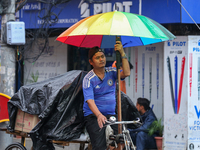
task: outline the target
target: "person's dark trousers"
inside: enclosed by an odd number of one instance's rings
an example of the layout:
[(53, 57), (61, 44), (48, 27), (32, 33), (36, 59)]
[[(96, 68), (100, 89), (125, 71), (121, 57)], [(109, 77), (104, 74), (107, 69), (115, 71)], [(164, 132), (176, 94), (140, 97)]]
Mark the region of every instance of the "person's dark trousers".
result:
[[(104, 127), (101, 129), (100, 129), (97, 121), (97, 117), (94, 115), (90, 115), (85, 117), (84, 117), (86, 129), (90, 137), (91, 142), (92, 146), (92, 150), (105, 150), (107, 148), (106, 143), (105, 127)], [(111, 127), (114, 131), (115, 136), (118, 132), (117, 129), (118, 131), (118, 125), (112, 125)], [(110, 116), (114, 116), (117, 117), (114, 115), (106, 115), (107, 119), (111, 118), (110, 117)]]
[(141, 131), (136, 133), (132, 132), (131, 133), (131, 128), (130, 130), (130, 135), (135, 146), (136, 146), (136, 150), (152, 149), (156, 149), (157, 148), (155, 138), (154, 140), (154, 136), (149, 136), (148, 133)]

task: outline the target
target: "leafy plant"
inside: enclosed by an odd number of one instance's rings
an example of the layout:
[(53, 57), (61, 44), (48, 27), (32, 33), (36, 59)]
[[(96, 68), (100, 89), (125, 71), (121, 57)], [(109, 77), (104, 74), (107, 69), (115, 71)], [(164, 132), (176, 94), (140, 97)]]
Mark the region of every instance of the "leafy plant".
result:
[(27, 80), (31, 83), (33, 83), (37, 82), (39, 75), (38, 69), (34, 75), (33, 71), (31, 75), (32, 80)]
[(161, 137), (163, 136), (163, 134), (164, 125), (162, 125), (162, 119), (158, 119), (160, 120), (155, 120), (150, 126), (148, 129), (148, 133), (150, 136), (154, 134), (155, 133), (159, 134), (157, 135)]

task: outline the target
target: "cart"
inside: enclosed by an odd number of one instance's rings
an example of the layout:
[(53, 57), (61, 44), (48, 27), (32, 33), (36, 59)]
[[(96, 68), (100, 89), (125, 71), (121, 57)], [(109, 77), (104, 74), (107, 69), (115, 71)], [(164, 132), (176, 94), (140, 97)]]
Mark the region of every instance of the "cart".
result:
[[(132, 141), (128, 131), (125, 125), (128, 124), (132, 123), (133, 124), (139, 124), (141, 125), (139, 117), (137, 120), (130, 121), (126, 121), (114, 122), (107, 121), (107, 125), (105, 127), (108, 125), (117, 124), (122, 124), (123, 126), (122, 136), (121, 134), (120, 134), (122, 137), (125, 144), (125, 149), (127, 150), (131, 150), (131, 149), (135, 150), (135, 147)], [(25, 147), (25, 138), (30, 138), (30, 137), (29, 133), (22, 132), (18, 131), (10, 132), (6, 129), (4, 128), (5, 129), (0, 128), (1, 131), (5, 131), (6, 133), (18, 136), (21, 136), (21, 143), (16, 143), (8, 145), (8, 147), (4, 150), (28, 150)], [(53, 140), (49, 142), (53, 142), (51, 143), (58, 145), (65, 147), (63, 146), (69, 146), (70, 143), (76, 143), (80, 144), (79, 150), (84, 150), (85, 148), (85, 144), (88, 144), (87, 150), (91, 150), (92, 148), (91, 144), (86, 140), (79, 140), (79, 139), (83, 139), (83, 137), (81, 137), (78, 139), (76, 139), (72, 141), (59, 141)], [(116, 134), (116, 136), (112, 135), (106, 135), (108, 136), (110, 140), (116, 141), (120, 139), (119, 138), (118, 139)], [(33, 147), (30, 149), (33, 150)], [(83, 136), (85, 135), (80, 135)]]
[[(25, 132), (23, 132), (15, 130), (14, 132), (10, 132), (7, 128), (2, 128), (1, 126), (0, 131), (5, 132), (8, 134), (15, 136), (21, 137), (21, 143), (14, 143), (7, 146), (5, 150), (27, 150), (25, 146), (25, 138), (30, 138), (30, 137), (29, 133)], [(12, 98), (7, 95), (2, 93), (0, 93), (0, 123), (7, 122), (9, 121), (9, 117), (8, 113), (7, 102)], [(80, 146), (79, 150), (84, 150), (85, 146), (85, 144), (89, 144), (89, 141), (85, 140), (84, 141), (82, 140), (76, 139), (72, 141), (54, 141), (56, 140), (50, 141), (53, 143), (57, 145), (63, 146), (69, 146), (70, 143), (76, 143), (80, 144)], [(86, 138), (84, 134), (82, 134), (80, 139), (86, 139)], [(31, 148), (32, 150), (34, 149), (32, 148)]]
[[(48, 141), (54, 144), (63, 146), (67, 146), (71, 143), (80, 143), (80, 150), (84, 150), (85, 144), (90, 145), (89, 141), (83, 140), (74, 139), (81, 135), (84, 129), (83, 119), (83, 115), (82, 106), (84, 101), (82, 89), (82, 81), (87, 72), (77, 70), (73, 70), (59, 76), (45, 80), (44, 81), (22, 86), (18, 92), (14, 94), (12, 98), (7, 102), (8, 106), (10, 122), (8, 127), (9, 131), (6, 129), (1, 129), (1, 131), (18, 136), (21, 136), (21, 143), (14, 144), (10, 144), (7, 148), (7, 150), (12, 150), (18, 148), (18, 150), (22, 150), (26, 149), (24, 145), (25, 145), (25, 138), (30, 138), (30, 135), (32, 136), (32, 132), (35, 133), (37, 132), (30, 130), (28, 132), (32, 131), (31, 134), (27, 133), (27, 131), (20, 130), (20, 132), (15, 128), (16, 118), (17, 113), (18, 109), (22, 110), (23, 112), (36, 115), (36, 114), (40, 114), (41, 121), (36, 124), (38, 125), (33, 125), (34, 130), (42, 129), (38, 137), (41, 139), (43, 135), (48, 135), (52, 141)], [(126, 95), (122, 93), (121, 95), (122, 99), (122, 107), (124, 108), (122, 111), (124, 121), (125, 120), (131, 120), (139, 116), (136, 108), (131, 99)], [(70, 139), (67, 141), (60, 141), (64, 139)], [(34, 147), (40, 146), (38, 143)], [(63, 133), (62, 137), (59, 133)], [(59, 135), (59, 139), (55, 138)], [(49, 131), (53, 131), (50, 134)]]
[[(26, 138), (30, 138), (30, 137), (29, 133), (18, 131), (11, 132), (9, 131), (5, 128), (0, 128), (0, 131), (3, 131), (7, 133), (8, 134), (10, 134), (16, 136), (21, 137), (21, 143), (14, 143), (7, 146), (5, 150), (27, 150), (25, 146), (25, 140)], [(84, 150), (85, 148), (85, 144), (88, 144), (88, 150), (90, 150), (90, 146), (91, 148), (89, 141), (85, 140), (85, 141), (77, 139), (76, 139), (72, 141), (60, 141), (52, 140), (51, 142), (56, 145), (64, 147), (65, 146), (69, 146), (71, 142), (72, 143), (80, 144), (79, 150)], [(30, 149), (33, 150), (33, 147)], [(80, 135), (83, 136), (85, 135)], [(83, 137), (82, 138), (83, 140)]]

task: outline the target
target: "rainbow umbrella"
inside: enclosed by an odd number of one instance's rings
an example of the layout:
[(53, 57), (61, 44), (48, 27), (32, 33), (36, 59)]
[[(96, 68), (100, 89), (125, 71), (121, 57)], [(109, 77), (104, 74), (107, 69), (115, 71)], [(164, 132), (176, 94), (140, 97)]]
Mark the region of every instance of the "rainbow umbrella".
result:
[(176, 37), (171, 33), (164, 27), (155, 21), (145, 16), (131, 13), (116, 11), (112, 12), (102, 13), (91, 16), (81, 20), (69, 28), (60, 35), (55, 39), (61, 42), (79, 47), (87, 47), (89, 48), (94, 46), (98, 46), (101, 48), (113, 48), (115, 44), (116, 40), (116, 36), (121, 36), (121, 41), (124, 47), (128, 47), (146, 45), (150, 44), (174, 39)]
[[(101, 48), (113, 48), (116, 42), (116, 37), (119, 37), (124, 47), (141, 46), (173, 39), (176, 37), (161, 25), (155, 21), (147, 17), (140, 15), (131, 13), (116, 11), (111, 12), (103, 13), (91, 16), (81, 20), (69, 28), (60, 35), (55, 39), (66, 44), (73, 45), (79, 47), (85, 47), (90, 48), (95, 46), (99, 46)], [(120, 82), (118, 82), (117, 94), (118, 114), (118, 120), (121, 121), (121, 101)], [(119, 63), (120, 57), (119, 52), (116, 52), (117, 66), (117, 71), (118, 81), (120, 81), (120, 61)], [(119, 133), (122, 133), (122, 126), (118, 125), (118, 129)]]

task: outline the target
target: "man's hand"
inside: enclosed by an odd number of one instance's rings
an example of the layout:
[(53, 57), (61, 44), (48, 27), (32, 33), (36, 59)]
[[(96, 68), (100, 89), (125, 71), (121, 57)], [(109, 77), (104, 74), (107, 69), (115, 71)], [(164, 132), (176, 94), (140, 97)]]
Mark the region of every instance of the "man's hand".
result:
[(122, 60), (122, 70), (124, 71), (120, 72), (120, 75), (121, 79), (126, 77), (130, 75), (130, 69), (128, 61), (126, 55), (124, 51), (123, 46), (121, 43), (121, 41), (116, 41), (115, 47), (115, 51), (119, 50), (118, 51), (120, 52)]
[(106, 123), (107, 119), (104, 115), (100, 114), (97, 116), (97, 121), (100, 128), (102, 128), (105, 123)]
[(102, 114), (98, 109), (94, 101), (95, 100), (90, 99), (88, 100), (87, 101), (88, 105), (92, 112), (96, 115), (98, 124), (101, 129), (107, 120), (107, 118), (103, 115)]
[(114, 47), (115, 51), (119, 51), (122, 57), (125, 55), (124, 49), (123, 48), (123, 44), (122, 46), (121, 41), (116, 41), (116, 44), (114, 45), (115, 49)]

